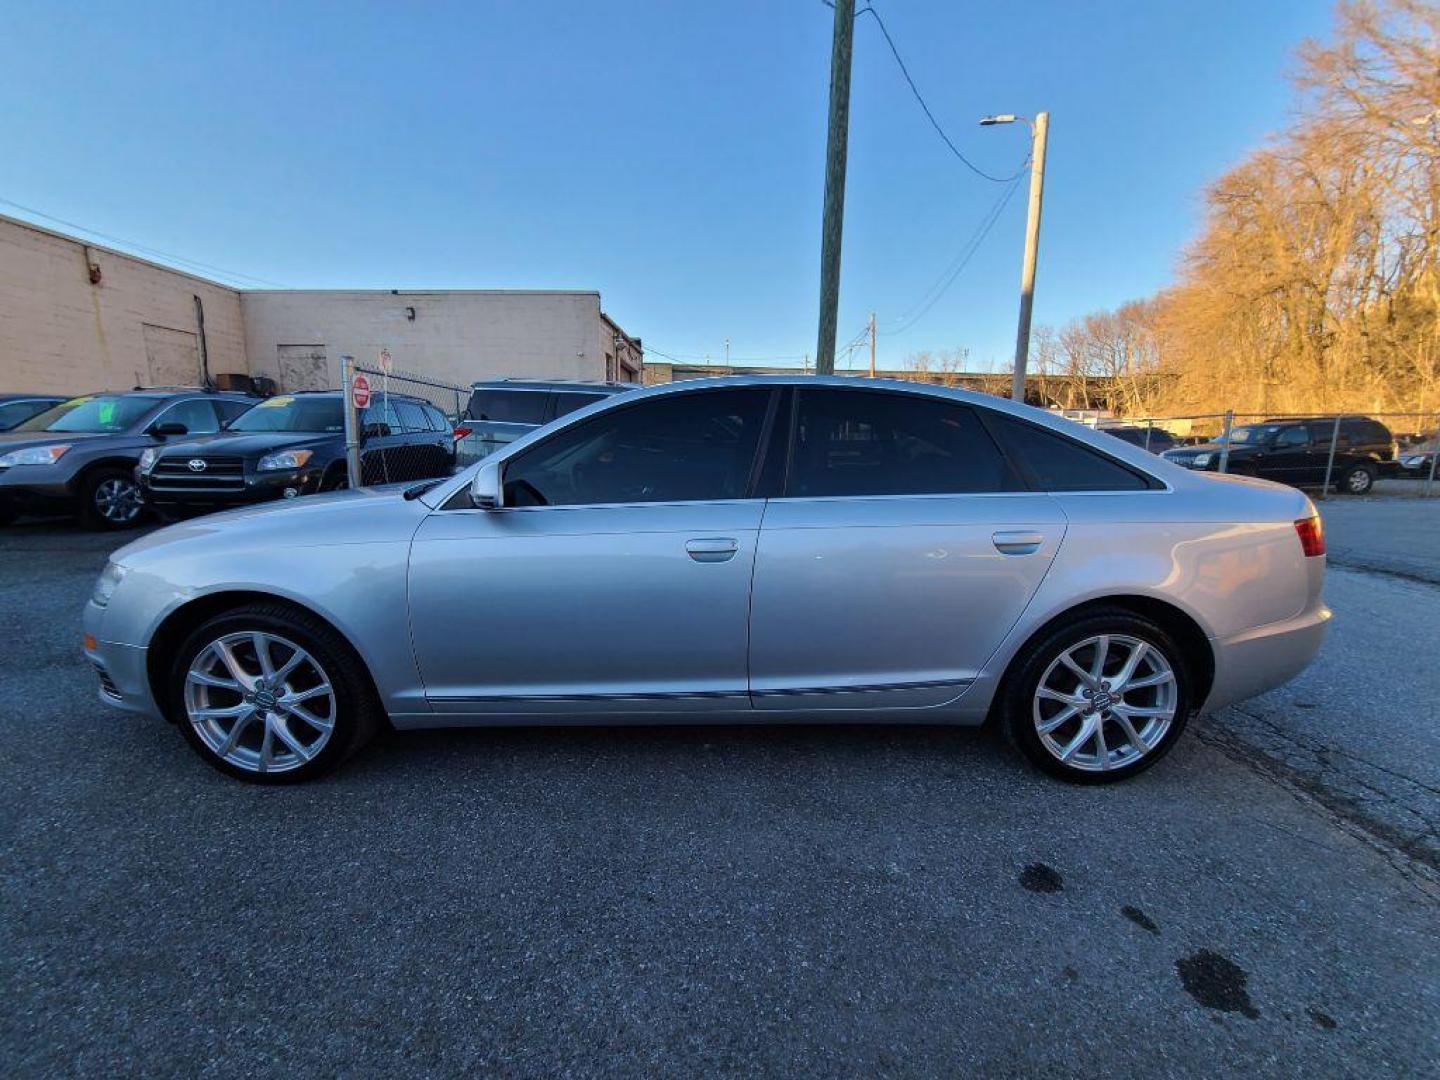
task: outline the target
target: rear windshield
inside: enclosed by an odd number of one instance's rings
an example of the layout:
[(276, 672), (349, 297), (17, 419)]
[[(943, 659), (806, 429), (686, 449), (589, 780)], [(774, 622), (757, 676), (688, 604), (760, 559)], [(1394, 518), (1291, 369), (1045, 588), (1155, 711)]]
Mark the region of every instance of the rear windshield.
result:
[(590, 405), (597, 401), (601, 400), (607, 395), (581, 392), (557, 392), (553, 395), (554, 401), (553, 416), (557, 418)]
[(468, 418), (473, 420), (540, 425), (545, 422), (549, 395), (547, 391), (480, 388), (473, 391), (466, 413)]
[(267, 399), (237, 418), (227, 429), (231, 431), (254, 432), (300, 432), (337, 433), (345, 431), (342, 401), (337, 397), (304, 397), (282, 396)]
[(18, 426), (15, 430), (84, 433), (113, 433), (127, 430), (156, 405), (160, 398), (141, 395), (102, 395), (71, 399), (43, 412)]

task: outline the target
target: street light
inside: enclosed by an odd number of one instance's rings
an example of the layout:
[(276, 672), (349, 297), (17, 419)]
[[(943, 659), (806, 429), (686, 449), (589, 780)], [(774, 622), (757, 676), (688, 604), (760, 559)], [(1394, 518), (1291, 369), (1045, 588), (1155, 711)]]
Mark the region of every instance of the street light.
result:
[(1045, 159), (1048, 131), (1048, 112), (1038, 112), (1034, 121), (1011, 114), (998, 114), (985, 117), (979, 121), (981, 126), (1011, 124), (1022, 118), (1030, 127), (1032, 135), (1031, 176), (1017, 339), (1012, 386), (1012, 399), (1023, 403), (1025, 372), (1027, 364), (1042, 205)]

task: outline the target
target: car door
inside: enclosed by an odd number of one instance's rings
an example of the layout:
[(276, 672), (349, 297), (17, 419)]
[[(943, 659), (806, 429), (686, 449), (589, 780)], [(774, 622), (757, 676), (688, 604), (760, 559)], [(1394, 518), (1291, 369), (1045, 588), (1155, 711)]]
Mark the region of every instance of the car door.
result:
[[(1309, 427), (1303, 423), (1280, 428), (1266, 446), (1257, 451), (1250, 464), (1254, 472), (1259, 477), (1293, 485), (1305, 484), (1311, 480), (1317, 451), (1313, 445)], [(1320, 467), (1323, 474), (1323, 460)]]
[(502, 451), (503, 506), (487, 510), (469, 508), (467, 498), (426, 518), (413, 540), (410, 571), (411, 635), (429, 701), (440, 712), (475, 715), (619, 713), (749, 709), (746, 667), (751, 574), (764, 501), (754, 496), (756, 454), (775, 411), (770, 388), (751, 387), (675, 392), (646, 397), (583, 419), (520, 451)]
[(769, 503), (762, 528), (754, 575), (750, 656), (752, 702), (757, 709), (769, 711), (935, 707), (962, 695), (1023, 611), (1056, 553), (1065, 530), (1065, 518), (1050, 495), (1028, 491), (973, 409), (963, 403), (903, 392), (842, 388), (798, 389), (783, 494)]
[(397, 479), (414, 480), (447, 475), (449, 470), (444, 467), (448, 438), (432, 429), (420, 404), (412, 401), (397, 400), (393, 403), (402, 427), (400, 439), (403, 449), (396, 451), (399, 467), (392, 474)]

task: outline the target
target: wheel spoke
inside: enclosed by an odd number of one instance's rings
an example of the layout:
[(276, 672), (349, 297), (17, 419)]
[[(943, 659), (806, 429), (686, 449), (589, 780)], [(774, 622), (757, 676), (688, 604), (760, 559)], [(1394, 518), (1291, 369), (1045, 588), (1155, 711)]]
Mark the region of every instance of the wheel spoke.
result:
[(1048, 719), (1036, 725), (1037, 732), (1041, 734), (1047, 734), (1055, 730), (1080, 713), (1079, 707), (1071, 705), (1061, 710)]
[(279, 716), (273, 716), (270, 721), (271, 729), (276, 737), (294, 754), (304, 760), (308, 760), (312, 753), (289, 730), (283, 718)]
[(282, 685), (287, 677), (303, 662), (309, 657), (299, 649), (295, 649), (283, 665), (273, 673), (276, 685)]
[(225, 678), (199, 670), (191, 670), (186, 677), (192, 682), (204, 686), (229, 690), (237, 692), (242, 692), (244, 688), (237, 680)]
[(1112, 711), (1130, 717), (1157, 718), (1167, 718), (1171, 716), (1174, 708), (1160, 707), (1146, 707), (1127, 705), (1115, 705)]
[(1155, 674), (1131, 681), (1122, 688), (1127, 691), (1136, 690), (1161, 685), (1173, 682), (1174, 678), (1173, 672), (1166, 670)]
[(327, 732), (333, 728), (333, 722), (328, 719), (321, 718), (303, 708), (290, 704), (282, 706), (285, 711), (320, 731)]
[(248, 703), (242, 703), (232, 706), (203, 708), (191, 710), (191, 715), (197, 718), (206, 720), (239, 717), (250, 711), (253, 707)]
[(1150, 647), (1144, 642), (1138, 642), (1132, 649), (1123, 666), (1111, 681), (1112, 687), (1118, 691), (1125, 689), (1141, 662), (1149, 651)]
[(1108, 747), (1104, 735), (1104, 719), (1102, 715), (1095, 720), (1095, 736), (1097, 757), (1101, 768), (1107, 771), (1111, 766)]
[(252, 634), (252, 642), (260, 668), (262, 677), (269, 681), (275, 673), (269, 650), (269, 637), (259, 632)]
[(1084, 699), (1073, 695), (1067, 695), (1047, 687), (1041, 687), (1037, 692), (1037, 696), (1044, 699), (1057, 701), (1067, 705), (1083, 707)]
[(1071, 671), (1081, 680), (1081, 684), (1088, 688), (1095, 689), (1097, 684), (1091, 673), (1079, 665), (1068, 651), (1060, 656), (1061, 663)]
[(1139, 734), (1128, 716), (1116, 710), (1114, 717), (1128, 741), (1140, 755), (1146, 754), (1150, 749), (1149, 745)]
[(274, 727), (269, 718), (266, 716), (264, 733), (259, 754), (258, 769), (261, 773), (267, 772), (273, 760), (273, 737)]
[(282, 707), (289, 707), (322, 696), (328, 696), (331, 692), (330, 684), (324, 683), (318, 686), (282, 697), (280, 703)]
[(229, 643), (223, 640), (213, 643), (212, 648), (232, 677), (246, 689), (251, 689), (255, 682), (254, 677), (248, 674), (244, 669)]
[(1090, 673), (1091, 685), (1098, 684), (1102, 679), (1105, 664), (1108, 658), (1109, 643), (1110, 639), (1109, 635), (1101, 635), (1096, 639), (1095, 656)]
[(256, 713), (251, 709), (239, 717), (226, 735), (224, 742), (216, 751), (222, 759), (226, 757), (235, 749), (240, 737), (253, 719)]
[(1060, 753), (1060, 760), (1066, 763), (1088, 742), (1094, 737), (1097, 726), (1094, 716), (1086, 718), (1081, 728)]

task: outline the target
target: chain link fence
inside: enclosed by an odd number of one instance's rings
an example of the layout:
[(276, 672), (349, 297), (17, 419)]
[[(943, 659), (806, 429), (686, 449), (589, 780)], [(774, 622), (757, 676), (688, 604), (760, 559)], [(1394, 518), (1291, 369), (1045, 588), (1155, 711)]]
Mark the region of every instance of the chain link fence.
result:
[[(469, 398), (470, 389), (421, 374), (355, 362), (351, 357), (342, 357), (342, 378), (347, 400), (346, 416), (347, 470), (350, 487), (412, 482), (452, 475), (456, 467), (456, 422)], [(356, 408), (361, 395), (369, 398), (363, 407)]]
[(1257, 476), (1317, 490), (1322, 500), (1333, 491), (1353, 495), (1369, 495), (1378, 481), (1385, 481), (1386, 493), (1424, 497), (1440, 495), (1436, 480), (1440, 449), (1440, 414), (1427, 412), (1314, 415), (1242, 413), (1230, 412), (1105, 420), (1082, 417), (1081, 422), (1121, 436), (1127, 441), (1193, 469)]

